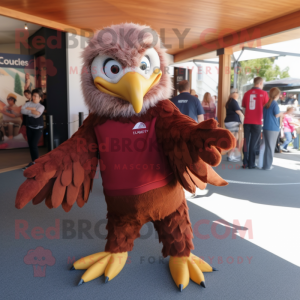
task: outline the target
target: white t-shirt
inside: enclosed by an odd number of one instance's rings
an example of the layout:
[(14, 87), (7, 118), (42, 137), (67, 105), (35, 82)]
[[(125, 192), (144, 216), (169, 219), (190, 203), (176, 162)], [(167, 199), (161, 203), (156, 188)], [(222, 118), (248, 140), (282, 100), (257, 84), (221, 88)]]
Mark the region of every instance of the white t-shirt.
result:
[[(28, 102), (24, 105), (23, 105), (21, 109), (21, 113), (28, 116), (29, 117), (37, 118), (41, 116), (43, 113), (45, 108), (42, 104), (38, 103), (35, 103), (31, 101), (29, 102)], [(33, 114), (31, 110), (27, 110), (26, 108), (29, 107), (33, 107), (37, 109), (35, 110), (40, 112), (40, 115), (37, 115)], [(38, 129), (43, 128), (43, 126), (34, 127), (29, 126), (27, 126), (31, 128)]]

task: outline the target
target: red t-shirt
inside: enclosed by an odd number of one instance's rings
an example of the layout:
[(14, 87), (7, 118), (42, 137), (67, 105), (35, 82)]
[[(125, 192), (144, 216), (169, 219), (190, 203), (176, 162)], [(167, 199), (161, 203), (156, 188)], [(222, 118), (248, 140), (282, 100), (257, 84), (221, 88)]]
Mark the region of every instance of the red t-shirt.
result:
[(263, 106), (267, 103), (269, 99), (268, 94), (267, 92), (262, 90), (259, 88), (252, 88), (244, 94), (242, 105), (245, 109), (245, 115), (244, 124), (251, 124), (262, 125), (263, 111)]
[(130, 123), (123, 123), (111, 120), (106, 121), (104, 124), (96, 126), (94, 129), (97, 137), (100, 155), (102, 162), (101, 174), (103, 187), (106, 194), (110, 196), (134, 195), (144, 193), (150, 190), (164, 186), (170, 182), (174, 177), (174, 175), (168, 160), (161, 147), (157, 142), (155, 128), (156, 117), (150, 121), (146, 122)]

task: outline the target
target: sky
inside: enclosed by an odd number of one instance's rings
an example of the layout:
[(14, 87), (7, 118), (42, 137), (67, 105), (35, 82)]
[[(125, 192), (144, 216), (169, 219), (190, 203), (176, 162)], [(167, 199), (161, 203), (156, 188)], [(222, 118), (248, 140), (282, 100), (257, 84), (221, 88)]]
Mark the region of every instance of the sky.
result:
[[(289, 66), (289, 73), (290, 77), (300, 78), (300, 57), (290, 56), (286, 56), (284, 57), (279, 57), (276, 61), (275, 59), (275, 64), (279, 66), (281, 70)], [(263, 46), (260, 48), (265, 49), (279, 51), (296, 53), (300, 54), (300, 39), (296, 39), (294, 40)], [(264, 53), (251, 51), (245, 51), (242, 55), (240, 60), (245, 60), (273, 56), (273, 54)], [(240, 52), (235, 52), (234, 55), (237, 58)]]

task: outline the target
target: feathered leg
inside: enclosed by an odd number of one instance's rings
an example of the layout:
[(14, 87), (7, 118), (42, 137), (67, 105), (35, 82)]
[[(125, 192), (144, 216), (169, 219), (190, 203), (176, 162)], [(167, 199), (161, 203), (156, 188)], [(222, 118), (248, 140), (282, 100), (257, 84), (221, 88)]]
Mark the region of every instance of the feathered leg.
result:
[(131, 251), (134, 245), (134, 240), (140, 236), (140, 230), (143, 224), (139, 221), (135, 219), (131, 218), (127, 216), (117, 216), (113, 214), (109, 213), (107, 214), (108, 222), (106, 227), (107, 231), (108, 229), (107, 242), (104, 250), (113, 253), (115, 253)]
[(203, 272), (213, 272), (215, 269), (198, 257), (192, 254), (191, 251), (194, 247), (192, 240), (193, 236), (191, 224), (189, 218), (186, 200), (184, 200), (177, 210), (162, 220), (153, 222), (159, 236), (159, 241), (163, 243), (163, 247), (162, 252), (164, 257), (170, 255), (169, 266), (172, 277), (181, 292), (188, 284), (190, 278), (199, 285), (205, 287), (205, 281)]
[(171, 256), (175, 256), (180, 257), (185, 256), (189, 256), (191, 251), (194, 247), (192, 240), (193, 236), (191, 224), (189, 218), (188, 209), (185, 198), (182, 203), (177, 210), (168, 216), (163, 219), (158, 221), (154, 221), (154, 226), (158, 233), (159, 237), (159, 241), (163, 243), (163, 247), (162, 252), (164, 257)]

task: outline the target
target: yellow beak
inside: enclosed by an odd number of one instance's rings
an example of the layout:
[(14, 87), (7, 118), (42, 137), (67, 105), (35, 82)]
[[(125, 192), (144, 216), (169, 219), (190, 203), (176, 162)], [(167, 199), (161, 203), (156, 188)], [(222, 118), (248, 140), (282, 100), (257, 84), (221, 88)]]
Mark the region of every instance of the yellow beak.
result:
[(127, 101), (131, 103), (133, 107), (135, 112), (138, 113), (141, 111), (143, 104), (143, 97), (153, 86), (159, 82), (162, 73), (160, 70), (159, 73), (153, 73), (148, 80), (142, 76), (142, 75), (136, 72), (128, 72), (120, 79), (118, 83), (110, 83), (100, 77), (96, 77), (93, 82), (100, 91), (122, 99)]

